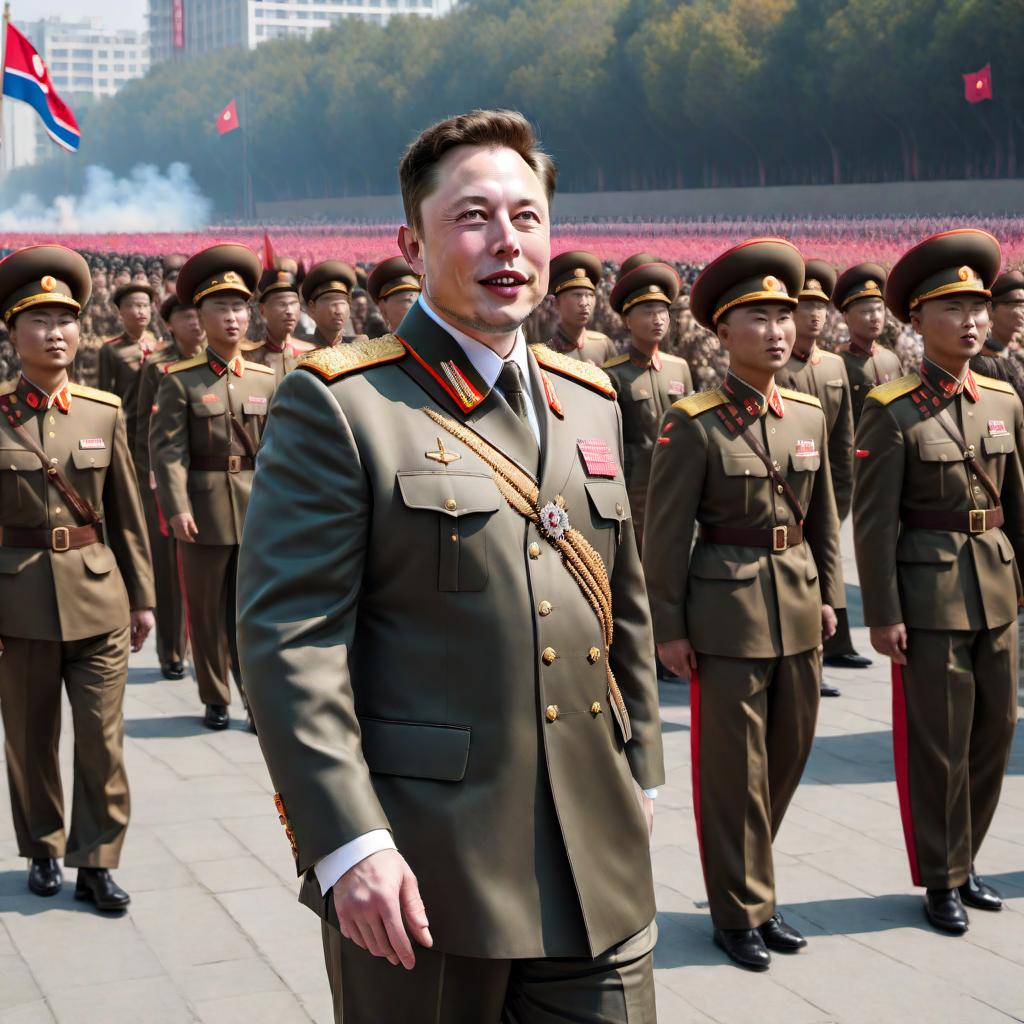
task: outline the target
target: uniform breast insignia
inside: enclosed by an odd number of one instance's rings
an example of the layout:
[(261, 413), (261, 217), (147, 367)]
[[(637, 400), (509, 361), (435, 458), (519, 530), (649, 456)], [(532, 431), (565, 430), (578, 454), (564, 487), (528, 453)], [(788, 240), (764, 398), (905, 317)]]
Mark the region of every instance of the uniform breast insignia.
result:
[(794, 455), (798, 457), (811, 457), (819, 454), (814, 440), (798, 439), (795, 444)]
[(989, 436), (995, 437), (998, 436), (1004, 436), (1008, 434), (1003, 420), (988, 420), (988, 430)]
[(106, 448), (106, 443), (104, 438), (85, 438), (79, 440), (79, 450), (102, 450)]
[(612, 400), (616, 399), (616, 392), (609, 377), (602, 369), (590, 363), (568, 357), (554, 351), (544, 344), (530, 345), (530, 350), (540, 366), (585, 385)]
[(202, 395), (201, 401), (205, 404), (220, 402), (220, 396), (214, 393), (206, 393)]
[(544, 505), (539, 511), (540, 521), (539, 526), (547, 538), (553, 541), (560, 541), (570, 527), (569, 517), (565, 508), (564, 499), (558, 495), (555, 500)]
[(609, 446), (603, 439), (597, 438), (586, 439), (580, 438), (577, 442), (577, 447), (582, 458), (588, 476), (608, 477), (613, 478), (618, 475), (618, 467), (613, 454)]
[(685, 394), (685, 381), (672, 380), (668, 382), (668, 394), (671, 396), (681, 396)]
[(441, 439), (436, 438), (437, 450), (424, 452), (425, 457), (430, 460), (434, 461), (446, 466), (462, 458), (460, 453), (447, 451)]
[(251, 395), (247, 397), (247, 402), (255, 404), (263, 405), (267, 404), (268, 400), (266, 396), (255, 396)]

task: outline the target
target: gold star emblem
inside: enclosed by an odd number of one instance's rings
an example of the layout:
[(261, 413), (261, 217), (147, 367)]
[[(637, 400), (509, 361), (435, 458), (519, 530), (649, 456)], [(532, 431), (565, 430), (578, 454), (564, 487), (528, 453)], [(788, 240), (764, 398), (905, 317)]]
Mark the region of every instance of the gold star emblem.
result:
[(771, 292), (778, 291), (779, 289), (779, 281), (773, 275), (768, 275), (763, 279), (762, 284), (763, 290)]
[(53, 291), (55, 288), (57, 283), (54, 277), (47, 275), (42, 278), (40, 284), (43, 291), (48, 293)]
[(235, 284), (241, 284), (242, 280), (239, 274), (234, 271), (228, 271), (223, 276), (224, 283)]
[(868, 280), (863, 285), (864, 289), (870, 291), (878, 291), (879, 287), (877, 283), (873, 280)]

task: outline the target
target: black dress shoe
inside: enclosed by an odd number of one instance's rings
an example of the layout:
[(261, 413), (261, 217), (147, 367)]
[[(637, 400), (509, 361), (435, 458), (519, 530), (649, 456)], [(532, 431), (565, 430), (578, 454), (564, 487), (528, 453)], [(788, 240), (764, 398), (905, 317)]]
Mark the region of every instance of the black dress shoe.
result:
[(227, 707), (223, 705), (217, 705), (211, 704), (206, 706), (203, 722), (206, 727), (212, 730), (223, 730), (228, 728), (229, 724), (229, 717)]
[(767, 970), (771, 962), (771, 956), (758, 929), (716, 929), (714, 931), (714, 941), (727, 955), (732, 960), (739, 965), (750, 970), (761, 971)]
[(872, 660), (866, 657), (856, 653), (847, 653), (845, 654), (834, 655), (823, 658), (823, 664), (832, 667), (851, 669), (864, 669), (872, 665)]
[(130, 904), (130, 896), (114, 882), (108, 869), (96, 868), (79, 868), (74, 897), (79, 900), (90, 901), (101, 911), (122, 911)]
[(953, 934), (962, 935), (969, 929), (969, 919), (956, 889), (927, 889), (924, 904), (925, 913), (930, 923), (936, 928)]
[(959, 887), (959, 892), (962, 902), (974, 908), (990, 911), (998, 911), (1002, 909), (1002, 898), (994, 888), (982, 880), (976, 873), (972, 864), (967, 882)]
[(184, 678), (185, 674), (185, 667), (182, 661), (178, 660), (167, 663), (161, 665), (161, 671), (164, 678), (170, 680), (176, 680)]
[(837, 697), (841, 696), (840, 690), (832, 684), (822, 681), (820, 688), (820, 695), (823, 697)]
[(759, 927), (759, 931), (767, 947), (773, 951), (783, 953), (794, 953), (807, 946), (807, 940), (794, 928), (786, 923), (780, 913), (777, 913), (766, 922)]
[(52, 858), (33, 858), (28, 875), (28, 887), (31, 892), (42, 897), (49, 897), (55, 895), (61, 890), (63, 879), (60, 867), (56, 859)]

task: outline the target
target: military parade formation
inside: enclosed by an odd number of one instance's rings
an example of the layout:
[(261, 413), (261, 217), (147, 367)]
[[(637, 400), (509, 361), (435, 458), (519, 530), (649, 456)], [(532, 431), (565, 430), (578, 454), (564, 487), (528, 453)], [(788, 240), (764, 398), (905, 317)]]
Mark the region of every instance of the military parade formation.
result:
[[(319, 916), (337, 1021), (654, 1021), (655, 904), (649, 841), (663, 768), (657, 682), (689, 681), (693, 811), (715, 943), (737, 965), (759, 971), (808, 942), (781, 914), (771, 849), (811, 752), (821, 696), (839, 697), (822, 668), (871, 665), (851, 640), (839, 527), (851, 515), (858, 574), (873, 653), (892, 661), (894, 766), (910, 873), (934, 929), (963, 935), (971, 911), (1002, 908), (975, 865), (998, 802), (1015, 728), (1024, 531), (1024, 374), (1012, 351), (1024, 332), (1024, 273), (1006, 269), (997, 239), (965, 227), (923, 239), (887, 270), (874, 262), (836, 268), (780, 238), (751, 238), (711, 260), (687, 290), (672, 263), (648, 252), (629, 256), (614, 275), (594, 252), (549, 253), (555, 170), (521, 115), (480, 110), (427, 128), (403, 156), (401, 252), (363, 272), (339, 258), (308, 267), (281, 257), (268, 267), (244, 244), (222, 243), (165, 264), (165, 293), (133, 278), (111, 292), (123, 331), (100, 347), (96, 389), (71, 380), (93, 281), (85, 258), (55, 243), (18, 250), (0, 261), (0, 309), (21, 373), (0, 386), (0, 692), (15, 835), (33, 894), (58, 893), (64, 866), (78, 868), (75, 895), (105, 912), (125, 910), (131, 898), (113, 879), (130, 816), (122, 707), (130, 657), (153, 631), (164, 677), (194, 676), (204, 725), (227, 729), (234, 688), (266, 760), (305, 903)], [(728, 373), (713, 387), (667, 345), (674, 305), (688, 294), (689, 314), (728, 353)], [(75, 738), (73, 801), (67, 826), (57, 750), (65, 691)], [(906, 367), (883, 340), (888, 314), (922, 339), (921, 364)], [(591, 328), (596, 298), (605, 288), (626, 344)], [(824, 345), (828, 316), (842, 317), (850, 338), (836, 353)], [(538, 343), (526, 340), (540, 308), (557, 327)]]

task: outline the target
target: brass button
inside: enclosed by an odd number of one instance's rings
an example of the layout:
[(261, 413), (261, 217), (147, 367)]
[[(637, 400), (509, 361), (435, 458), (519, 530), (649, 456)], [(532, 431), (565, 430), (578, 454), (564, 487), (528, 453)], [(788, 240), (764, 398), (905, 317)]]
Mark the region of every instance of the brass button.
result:
[(621, 516), (624, 512), (624, 506), (620, 503), (616, 503), (615, 508), (616, 514)]
[(751, 473), (749, 469), (745, 469), (744, 471), (744, 475), (750, 477)]
[(600, 660), (601, 654), (600, 650), (596, 647), (591, 647), (588, 652), (587, 658), (590, 663), (593, 664)]
[(538, 609), (540, 616), (548, 616), (552, 610), (552, 604), (546, 600), (542, 600), (539, 604)]
[(974, 444), (970, 444), (969, 446), (968, 444), (968, 450), (973, 452), (974, 450), (975, 452), (975, 446)]
[(62, 511), (61, 507), (55, 507), (54, 512), (56, 514), (60, 514)]
[(457, 509), (457, 502), (454, 498), (450, 498), (445, 501), (444, 505), (445, 509), (449, 511), (453, 511)]
[(777, 492), (780, 494), (784, 493), (784, 489), (782, 485), (781, 484), (777, 486)]
[(599, 701), (594, 701), (591, 706), (590, 710), (592, 714), (596, 716), (601, 713), (601, 705)]
[(536, 542), (529, 544), (528, 551), (529, 556), (531, 559), (535, 559), (539, 558), (540, 552), (540, 547)]
[(47, 435), (51, 438), (55, 438), (55, 433), (51, 431)]
[(551, 665), (555, 660), (557, 656), (555, 649), (551, 647), (546, 647), (542, 653), (542, 659), (545, 665)]
[(553, 722), (559, 717), (559, 709), (557, 705), (548, 705), (545, 711), (545, 717), (549, 722)]
[(52, 424), (56, 423), (55, 417), (51, 415), (49, 418), (49, 422)]
[(458, 536), (455, 532), (450, 535), (450, 540), (454, 543), (458, 541)]

